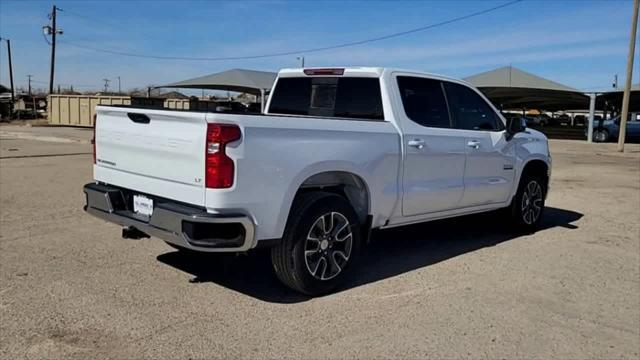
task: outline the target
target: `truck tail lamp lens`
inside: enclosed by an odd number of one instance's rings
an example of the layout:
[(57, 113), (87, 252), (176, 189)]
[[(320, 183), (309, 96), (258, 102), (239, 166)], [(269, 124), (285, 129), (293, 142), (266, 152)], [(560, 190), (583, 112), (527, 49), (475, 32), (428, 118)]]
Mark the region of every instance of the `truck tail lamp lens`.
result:
[(97, 118), (97, 114), (94, 114), (93, 117), (93, 137), (91, 141), (92, 145), (93, 160), (93, 164), (96, 164), (96, 134)]
[(226, 145), (241, 138), (241, 130), (237, 125), (225, 124), (208, 124), (207, 128), (205, 161), (206, 165), (205, 184), (207, 188), (228, 188), (233, 186), (234, 179), (235, 165), (232, 159), (227, 156), (226, 151)]

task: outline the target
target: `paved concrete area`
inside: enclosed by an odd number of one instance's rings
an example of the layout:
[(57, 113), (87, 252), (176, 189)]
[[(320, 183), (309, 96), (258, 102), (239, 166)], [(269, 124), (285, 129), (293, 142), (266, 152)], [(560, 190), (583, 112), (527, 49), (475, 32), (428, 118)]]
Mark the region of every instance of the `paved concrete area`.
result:
[(554, 164), (548, 207), (540, 232), (523, 236), (507, 232), (505, 222), (494, 215), (482, 215), (378, 232), (357, 272), (338, 293), (312, 300), (292, 293), (277, 282), (264, 251), (237, 258), (181, 255), (159, 240), (121, 240), (120, 228), (83, 214), (81, 185), (91, 180), (90, 145), (81, 142), (65, 143), (18, 137), (3, 126), (0, 140), (0, 359), (200, 358), (546, 358), (639, 359), (640, 353), (640, 147), (633, 144), (625, 154), (614, 153), (615, 144), (593, 145), (569, 141), (552, 141)]
[(0, 136), (4, 138), (13, 138), (31, 140), (39, 140), (48, 142), (63, 143), (72, 143), (89, 144), (93, 136), (93, 129), (84, 127), (39, 126), (19, 126), (4, 124), (0, 125)]

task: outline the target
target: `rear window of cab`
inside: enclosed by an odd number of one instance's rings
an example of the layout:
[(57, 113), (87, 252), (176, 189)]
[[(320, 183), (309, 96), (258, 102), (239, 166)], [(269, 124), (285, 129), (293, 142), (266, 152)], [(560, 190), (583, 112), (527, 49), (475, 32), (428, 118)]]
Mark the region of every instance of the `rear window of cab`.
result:
[(371, 120), (384, 120), (379, 78), (349, 77), (339, 77), (323, 76), (321, 77), (303, 77), (279, 78), (273, 91), (270, 105), (269, 113), (276, 114), (311, 116)]

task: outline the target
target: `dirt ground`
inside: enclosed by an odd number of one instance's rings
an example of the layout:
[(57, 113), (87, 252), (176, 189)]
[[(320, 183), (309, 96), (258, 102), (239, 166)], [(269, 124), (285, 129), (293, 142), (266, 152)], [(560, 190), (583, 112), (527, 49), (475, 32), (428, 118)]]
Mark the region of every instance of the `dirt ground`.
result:
[(551, 141), (554, 168), (543, 228), (534, 234), (522, 236), (507, 232), (505, 222), (494, 215), (481, 215), (377, 232), (355, 275), (335, 294), (313, 300), (297, 295), (280, 285), (272, 272), (265, 251), (234, 258), (180, 255), (160, 240), (122, 240), (119, 227), (84, 214), (82, 185), (91, 180), (90, 130), (74, 129), (26, 128), (2, 126), (0, 130), (0, 357), (4, 359), (191, 358), (576, 358), (640, 358), (640, 146), (632, 144), (624, 154), (615, 153), (615, 144), (588, 144), (578, 141)]

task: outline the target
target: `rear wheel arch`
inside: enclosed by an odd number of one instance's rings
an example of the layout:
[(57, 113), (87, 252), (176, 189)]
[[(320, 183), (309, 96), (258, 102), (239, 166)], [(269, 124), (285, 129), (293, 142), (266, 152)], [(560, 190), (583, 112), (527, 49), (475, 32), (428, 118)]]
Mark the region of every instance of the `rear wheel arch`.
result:
[(303, 194), (315, 191), (320, 191), (334, 193), (343, 197), (350, 203), (358, 217), (361, 224), (365, 224), (367, 217), (371, 211), (371, 201), (369, 188), (362, 177), (351, 172), (345, 171), (327, 171), (314, 174), (306, 178), (299, 186), (293, 199), (292, 204)]

